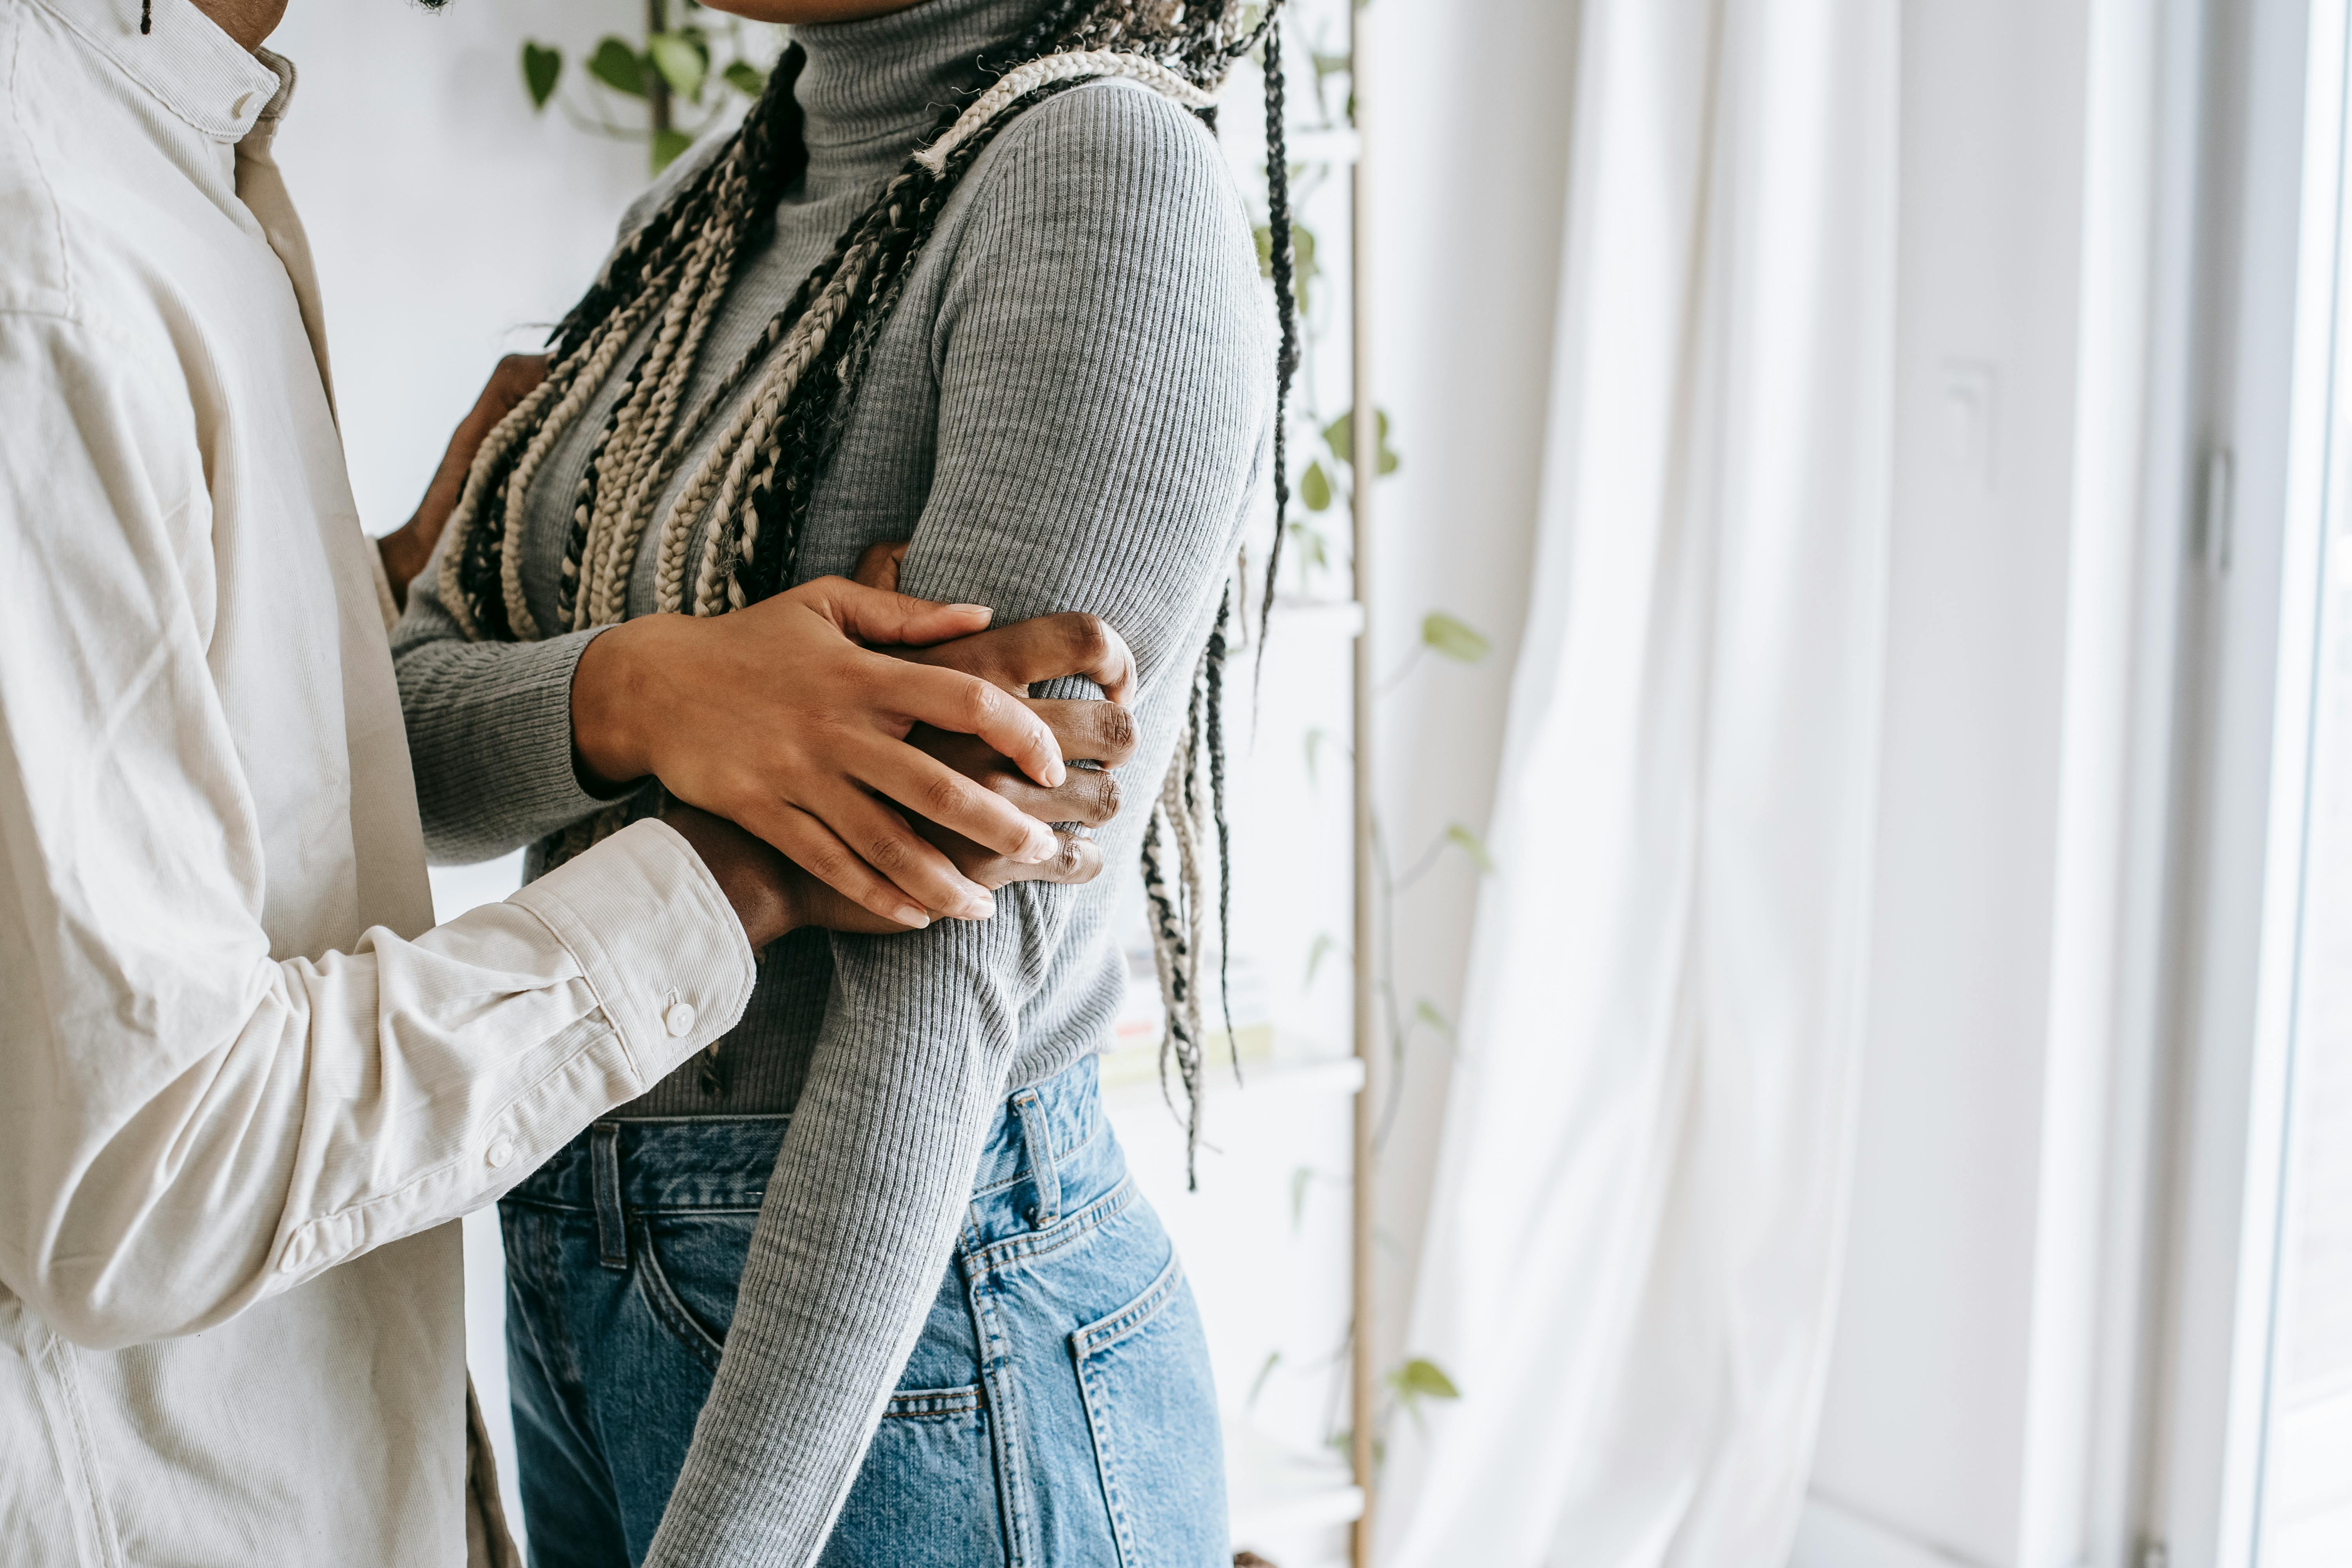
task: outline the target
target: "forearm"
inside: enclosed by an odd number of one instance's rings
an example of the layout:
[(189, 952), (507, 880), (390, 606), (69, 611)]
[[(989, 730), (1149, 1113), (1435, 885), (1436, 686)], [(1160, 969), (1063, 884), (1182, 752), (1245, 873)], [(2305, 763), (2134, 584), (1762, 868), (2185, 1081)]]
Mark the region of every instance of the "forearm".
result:
[[(253, 941), (215, 933), (206, 963), (159, 994), (107, 998), (101, 975), (85, 974), (65, 1013), (19, 1014), (0, 1026), (15, 1089), (0, 1105), (0, 1184), (16, 1196), (0, 1227), (0, 1281), (69, 1340), (109, 1346), (196, 1331), (353, 1257), (479, 1206), (540, 1163), (601, 1112), (634, 1098), (733, 1024), (755, 978), (751, 952), (720, 888), (687, 845), (661, 825), (643, 824), (500, 903), (407, 940), (377, 927), (352, 952), (277, 963)], [(199, 910), (182, 938), (203, 947), (205, 921)], [(54, 967), (71, 974), (78, 955), (58, 953)], [(68, 1058), (83, 1082), (53, 1077)]]

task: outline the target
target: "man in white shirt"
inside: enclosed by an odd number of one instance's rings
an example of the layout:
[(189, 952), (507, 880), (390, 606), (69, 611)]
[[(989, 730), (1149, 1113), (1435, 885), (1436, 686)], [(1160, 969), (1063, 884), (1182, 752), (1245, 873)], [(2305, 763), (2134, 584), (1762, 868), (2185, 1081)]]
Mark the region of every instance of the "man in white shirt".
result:
[[(459, 1244), (451, 1218), (492, 1200), (608, 1109), (635, 1098), (733, 1025), (752, 986), (754, 949), (807, 914), (811, 889), (767, 848), (712, 817), (638, 823), (502, 902), (434, 929), (402, 719), (386, 645), (387, 583), (353, 509), (324, 373), (322, 325), (304, 242), (268, 151), (293, 72), (257, 47), (284, 0), (155, 0), (144, 31), (141, 0), (0, 0), (0, 1563), (444, 1565), (498, 1551), (496, 1523), (469, 1511)], [(1062, 778), (1055, 733), (971, 677), (897, 664), (923, 701), (967, 707), (973, 731), (1048, 784)], [(835, 626), (883, 641), (934, 640), (985, 619), (834, 584), (795, 611), (855, 658)], [(1025, 863), (1055, 852), (1055, 836), (993, 798), (956, 826)], [(996, 875), (1072, 874), (1066, 859)]]

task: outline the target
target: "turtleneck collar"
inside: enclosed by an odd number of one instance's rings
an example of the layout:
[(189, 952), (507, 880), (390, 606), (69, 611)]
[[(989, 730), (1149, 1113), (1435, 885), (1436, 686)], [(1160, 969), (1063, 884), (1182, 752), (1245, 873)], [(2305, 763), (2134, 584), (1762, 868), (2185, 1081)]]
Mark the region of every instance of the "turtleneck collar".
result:
[(904, 11), (857, 22), (800, 25), (791, 32), (808, 56), (795, 91), (805, 116), (805, 138), (811, 149), (845, 148), (885, 139), (910, 142), (973, 88), (972, 61), (1013, 43), (1041, 12), (1046, 0), (920, 0)]

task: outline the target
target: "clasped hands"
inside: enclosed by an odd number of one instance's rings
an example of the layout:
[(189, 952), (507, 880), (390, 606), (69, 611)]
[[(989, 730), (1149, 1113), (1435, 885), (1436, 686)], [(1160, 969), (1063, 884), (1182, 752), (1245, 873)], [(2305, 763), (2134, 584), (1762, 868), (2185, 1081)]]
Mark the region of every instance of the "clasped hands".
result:
[[(986, 608), (910, 599), (875, 584), (894, 578), (899, 544), (869, 550), (856, 579), (819, 578), (726, 616), (642, 616), (599, 635), (580, 658), (572, 691), (575, 764), (592, 792), (617, 791), (650, 775), (670, 797), (663, 816), (695, 847), (736, 906), (755, 948), (803, 924), (877, 934), (919, 928), (935, 918), (984, 919), (993, 913), (992, 891), (1016, 880), (1087, 883), (1101, 871), (1100, 851), (1088, 837), (1047, 824), (1105, 825), (1119, 809), (1116, 768), (1132, 756), (1137, 737), (1127, 708), (1136, 672), (1126, 643), (1096, 616), (1065, 613), (992, 628)], [(1031, 699), (1032, 685), (1068, 675), (1092, 679), (1110, 700)]]

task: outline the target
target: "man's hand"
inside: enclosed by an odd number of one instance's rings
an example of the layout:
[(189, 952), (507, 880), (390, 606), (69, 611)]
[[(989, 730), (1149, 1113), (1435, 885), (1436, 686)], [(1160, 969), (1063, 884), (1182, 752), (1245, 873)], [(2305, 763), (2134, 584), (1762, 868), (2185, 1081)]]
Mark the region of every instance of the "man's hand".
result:
[[(937, 605), (822, 578), (729, 616), (644, 616), (607, 630), (590, 643), (576, 667), (571, 703), (578, 767), (589, 787), (611, 789), (650, 774), (677, 798), (740, 824), (866, 910), (899, 926), (921, 925), (930, 912), (978, 920), (993, 910), (986, 888), (910, 826), (890, 802), (995, 856), (1022, 864), (1046, 865), (1063, 851), (1049, 828), (1006, 798), (907, 742), (918, 725), (979, 739), (1035, 784), (1055, 789), (1067, 773), (1047, 703), (1038, 711), (982, 677), (950, 668), (926, 668), (860, 644), (929, 644), (973, 633), (990, 619), (985, 607)], [(1099, 625), (1077, 637), (1068, 626), (997, 632), (961, 660), (1027, 669), (1083, 644), (1085, 657), (1050, 673), (1131, 667), (1122, 644)]]
[[(1121, 799), (1115, 773), (1074, 767), (1059, 787), (1039, 787), (977, 738), (924, 729), (912, 737), (914, 743), (1041, 821), (1071, 825), (1055, 830), (1056, 853), (1045, 862), (1021, 862), (997, 855), (927, 820), (917, 820), (916, 829), (946, 855), (966, 877), (989, 892), (1023, 880), (1077, 886), (1095, 880), (1103, 868), (1102, 854), (1088, 832), (1115, 819)], [(1124, 763), (1134, 752), (1134, 729), (1126, 710), (1108, 702), (1031, 702), (1026, 705), (1049, 721), (1067, 759), (1101, 762), (1103, 771)], [(793, 922), (852, 932), (887, 933), (912, 928), (879, 919), (794, 867), (797, 879), (792, 893)]]
[[(1097, 616), (1076, 611), (1045, 616), (923, 647), (898, 647), (887, 650), (903, 659), (973, 675), (1024, 699), (1033, 684), (1070, 676), (1085, 676), (1104, 690), (1108, 701), (1074, 704), (1099, 710), (1128, 701), (1138, 676), (1132, 655), (1122, 638)], [(895, 592), (908, 542), (877, 543), (863, 553), (855, 573), (855, 582), (886, 592)], [(1084, 722), (1127, 735), (1126, 751), (1132, 752), (1132, 721), (1123, 709), (1116, 714), (1097, 711)], [(1087, 761), (1103, 760), (1083, 752)], [(1065, 753), (1075, 761), (1083, 753)]]
[[(971, 736), (929, 731), (916, 742), (921, 748), (1040, 820), (1075, 825), (1055, 833), (1056, 853), (1044, 862), (1014, 861), (925, 820), (917, 829), (973, 882), (989, 892), (1021, 880), (1082, 885), (1100, 875), (1101, 851), (1085, 831), (1111, 822), (1120, 805), (1117, 781), (1109, 772), (1072, 769), (1060, 787), (1040, 787), (983, 742)], [(865, 934), (888, 934), (916, 929), (923, 922), (886, 919), (852, 901), (731, 822), (671, 799), (662, 815), (700, 855), (733, 906), (755, 951), (805, 924)], [(1068, 702), (1032, 705), (1050, 711), (1049, 721), (1066, 757), (1097, 759), (1108, 768), (1126, 762), (1133, 751), (1133, 732), (1124, 710), (1108, 703)]]
[(507, 355), (499, 361), (474, 406), (454, 433), (443, 458), (416, 511), (404, 526), (378, 541), (378, 547), (396, 603), (404, 607), (407, 587), (427, 562), (460, 498), (465, 479), (481, 444), (495, 426), (543, 380), (548, 362), (546, 355)]

